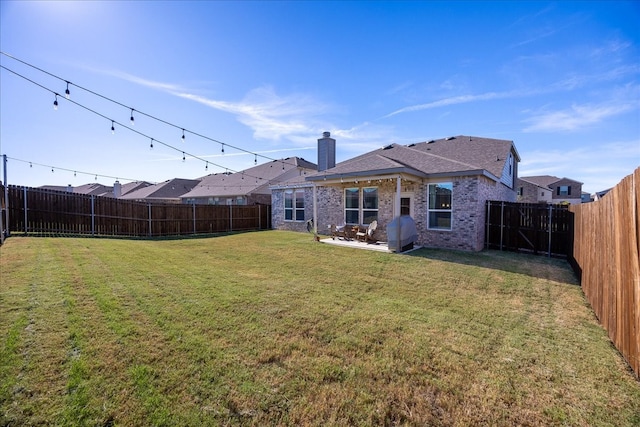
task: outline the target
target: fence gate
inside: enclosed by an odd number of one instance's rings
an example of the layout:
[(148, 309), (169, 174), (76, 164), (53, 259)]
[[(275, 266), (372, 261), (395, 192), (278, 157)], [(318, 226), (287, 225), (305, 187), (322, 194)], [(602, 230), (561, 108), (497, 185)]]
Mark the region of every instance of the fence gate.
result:
[(548, 256), (566, 257), (571, 247), (572, 232), (571, 215), (566, 205), (553, 205), (514, 203), (499, 201), (487, 201), (485, 244), (485, 248), (540, 254), (544, 254)]

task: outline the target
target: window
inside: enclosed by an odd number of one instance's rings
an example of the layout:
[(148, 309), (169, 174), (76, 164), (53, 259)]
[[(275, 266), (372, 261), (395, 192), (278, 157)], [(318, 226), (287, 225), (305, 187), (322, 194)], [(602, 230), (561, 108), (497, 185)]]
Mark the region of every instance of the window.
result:
[(377, 187), (364, 187), (361, 192), (359, 188), (345, 188), (345, 222), (348, 224), (369, 224), (378, 218), (378, 191)]
[(304, 190), (285, 190), (285, 220), (294, 221), (304, 221)]
[(563, 186), (558, 186), (557, 189), (557, 195), (564, 196), (572, 195), (571, 194), (571, 186), (565, 186), (567, 185)]
[(363, 224), (369, 224), (375, 220), (377, 220), (378, 214), (378, 189), (375, 187), (367, 187), (363, 189), (363, 200), (362, 209)]
[(517, 191), (517, 195), (520, 196), (524, 195), (523, 194), (523, 187), (519, 187)]
[(429, 184), (428, 189), (428, 229), (447, 230), (451, 230), (452, 220), (452, 197), (453, 183), (440, 183), (438, 184)]
[(348, 224), (359, 224), (359, 188), (345, 188), (345, 222)]

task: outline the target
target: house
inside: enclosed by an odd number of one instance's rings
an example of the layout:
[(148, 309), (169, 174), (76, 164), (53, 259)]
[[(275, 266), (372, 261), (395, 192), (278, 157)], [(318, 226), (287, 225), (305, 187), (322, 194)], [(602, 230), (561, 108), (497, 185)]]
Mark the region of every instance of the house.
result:
[(118, 198), (132, 191), (152, 185), (153, 184), (143, 181), (136, 181), (124, 184), (121, 184), (117, 179), (112, 187), (97, 183), (90, 183), (74, 187), (70, 185), (66, 186), (43, 186), (39, 188), (60, 191), (64, 191), (70, 193), (90, 195), (105, 197), (113, 197)]
[(120, 196), (119, 199), (131, 200), (152, 203), (181, 203), (180, 197), (193, 189), (201, 180), (175, 178), (161, 183), (151, 185), (136, 189)]
[(181, 202), (191, 204), (236, 205), (271, 204), (271, 193), (270, 186), (284, 181), (288, 181), (314, 172), (318, 169), (315, 164), (298, 157), (290, 157), (285, 159), (277, 160), (255, 166), (240, 172), (213, 174), (201, 178), (200, 183), (190, 191), (181, 196)]
[(345, 161), (335, 165), (335, 141), (326, 131), (318, 142), (318, 171), (302, 180), (272, 187), (272, 225), (279, 229), (305, 229), (306, 220), (313, 218), (317, 233), (327, 234), (332, 224), (366, 225), (376, 220), (378, 224), (376, 235), (379, 240), (387, 240), (386, 227), (398, 215), (408, 215), (413, 218), (417, 231), (417, 244), (422, 246), (471, 250), (481, 250), (484, 244), (486, 200), (516, 201), (517, 166), (520, 158), (512, 141), (468, 136), (457, 136), (406, 145), (392, 144)]
[(583, 202), (582, 195), (582, 183), (568, 178), (559, 178), (555, 176), (546, 175), (538, 176), (519, 177), (517, 181), (518, 202), (528, 203), (579, 204)]

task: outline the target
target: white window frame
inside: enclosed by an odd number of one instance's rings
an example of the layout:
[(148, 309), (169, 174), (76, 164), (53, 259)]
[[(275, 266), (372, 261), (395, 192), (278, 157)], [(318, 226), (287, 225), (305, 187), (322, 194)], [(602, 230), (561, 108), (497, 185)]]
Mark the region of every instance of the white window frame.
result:
[[(294, 189), (289, 189), (284, 191), (284, 198), (283, 202), (284, 206), (284, 220), (290, 222), (304, 222), (305, 214), (305, 209), (304, 190), (300, 189), (292, 190)], [(291, 202), (291, 206), (287, 208), (287, 200), (289, 196)], [(297, 201), (302, 200), (302, 205), (298, 207)], [(287, 218), (287, 212), (290, 212), (291, 216), (290, 218)], [(298, 219), (298, 214), (301, 214), (302, 219)], [(299, 200), (298, 195), (301, 195), (300, 199)]]
[[(437, 183), (430, 183), (427, 187), (427, 227), (429, 230), (450, 231), (453, 229), (453, 182), (439, 182)], [(431, 207), (431, 188), (437, 188), (437, 186), (446, 186), (450, 187), (451, 193), (449, 203), (444, 206), (436, 207)], [(445, 214), (449, 214), (449, 227), (445, 227), (432, 225), (432, 213)]]
[[(379, 213), (379, 188), (375, 186), (369, 186), (365, 187), (351, 187), (345, 188), (343, 193), (344, 201), (344, 219), (346, 224), (357, 225), (366, 225), (373, 221), (378, 219)], [(371, 207), (365, 207), (365, 189), (376, 189), (376, 199), (375, 208)], [(354, 190), (357, 192), (357, 203), (356, 207), (347, 207), (347, 192)], [(356, 213), (357, 213), (357, 222), (347, 221), (347, 212)], [(368, 213), (368, 218), (372, 218), (374, 211), (376, 216), (368, 223), (364, 223), (365, 219), (365, 213)]]

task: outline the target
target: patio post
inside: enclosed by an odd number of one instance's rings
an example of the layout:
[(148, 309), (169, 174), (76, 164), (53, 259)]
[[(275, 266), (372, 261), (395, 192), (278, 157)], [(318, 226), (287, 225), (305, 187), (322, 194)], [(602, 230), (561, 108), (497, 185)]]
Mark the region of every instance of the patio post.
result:
[(396, 240), (396, 252), (399, 253), (401, 252), (401, 219), (400, 221), (401, 213), (401, 175), (398, 175), (397, 179), (396, 188), (394, 207), (395, 214), (398, 219), (397, 233)]
[(317, 235), (317, 186), (315, 182), (313, 184), (313, 229), (314, 235)]

